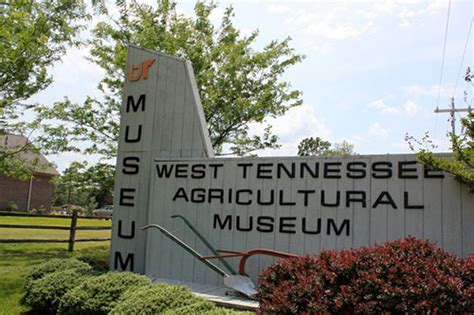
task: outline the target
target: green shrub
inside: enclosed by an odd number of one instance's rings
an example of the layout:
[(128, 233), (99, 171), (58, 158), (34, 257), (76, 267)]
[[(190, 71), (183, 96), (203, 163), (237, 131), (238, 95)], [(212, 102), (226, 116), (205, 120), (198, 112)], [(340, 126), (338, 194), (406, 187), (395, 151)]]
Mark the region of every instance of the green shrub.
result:
[(243, 312), (237, 311), (230, 309), (225, 308), (217, 307), (212, 303), (208, 301), (199, 302), (195, 303), (179, 308), (172, 310), (166, 311), (163, 315), (197, 315), (195, 314), (204, 315), (253, 315), (253, 312)]
[(199, 301), (195, 301), (192, 303), (188, 305), (173, 309), (168, 310), (163, 314), (166, 315), (186, 315), (203, 314), (207, 314), (211, 311), (213, 311), (217, 309), (217, 307), (211, 302), (205, 300), (201, 300)]
[(87, 264), (89, 264), (92, 268), (92, 269), (100, 273), (104, 273), (108, 272), (110, 268), (109, 267), (108, 257), (84, 256), (79, 256), (75, 258)]
[[(198, 305), (204, 308), (208, 306), (203, 304), (206, 303), (211, 305), (207, 308), (211, 309), (213, 304), (204, 300), (196, 296), (188, 289), (182, 286), (174, 286), (160, 283), (149, 287), (140, 288), (139, 290), (131, 291), (125, 293), (120, 302), (115, 307), (112, 312), (112, 314), (151, 314), (162, 313), (168, 310), (173, 310), (196, 303), (202, 303)], [(182, 313), (186, 315), (191, 313)]]
[(13, 201), (9, 201), (7, 205), (7, 206), (6, 210), (8, 211), (12, 211), (13, 212), (18, 211), (18, 207), (16, 203)]
[(252, 315), (256, 314), (254, 312), (236, 311), (231, 309), (223, 308), (216, 307), (215, 309), (202, 313), (202, 315)]
[(58, 271), (70, 270), (74, 270), (80, 273), (85, 273), (91, 271), (91, 266), (84, 262), (78, 260), (74, 258), (69, 259), (53, 259), (47, 262), (34, 267), (27, 273), (24, 287), (26, 292), (28, 291), (33, 281), (40, 279), (49, 274)]
[(56, 314), (62, 296), (69, 290), (81, 284), (90, 277), (81, 273), (74, 269), (70, 270), (67, 270), (50, 273), (39, 279), (32, 281), (23, 299), (24, 304), (31, 306), (34, 311), (40, 311), (43, 313)]
[(150, 286), (150, 281), (147, 277), (128, 272), (110, 272), (105, 274), (91, 278), (67, 292), (61, 299), (58, 312), (60, 314), (107, 314), (113, 309), (123, 294), (130, 289), (134, 291), (140, 287), (145, 286)]

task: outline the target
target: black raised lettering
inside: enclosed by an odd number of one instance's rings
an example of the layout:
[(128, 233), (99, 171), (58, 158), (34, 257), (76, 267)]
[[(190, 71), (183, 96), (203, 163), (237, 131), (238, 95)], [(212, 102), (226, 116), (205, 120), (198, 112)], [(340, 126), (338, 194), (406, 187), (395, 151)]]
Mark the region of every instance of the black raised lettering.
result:
[(292, 201), (288, 201), (288, 202), (284, 200), (284, 192), (285, 191), (281, 190), (279, 192), (279, 205), (287, 206), (291, 206), (296, 205), (296, 202)]
[(237, 167), (239, 167), (243, 168), (242, 173), (242, 178), (245, 179), (247, 178), (247, 169), (252, 166), (253, 166), (253, 163), (239, 163), (238, 162)]
[(209, 168), (213, 169), (213, 177), (214, 179), (217, 178), (218, 173), (218, 169), (224, 166), (222, 165), (224, 164), (209, 164)]
[(404, 194), (404, 208), (407, 209), (424, 209), (424, 205), (410, 205), (409, 200), (409, 192), (405, 191)]
[(252, 190), (248, 189), (242, 189), (240, 190), (236, 190), (236, 203), (240, 205), (249, 205), (252, 203), (250, 199), (248, 199), (244, 201), (241, 200), (241, 194), (245, 194), (252, 195)]
[(272, 179), (272, 171), (271, 167), (274, 165), (271, 163), (258, 163), (257, 166), (257, 173), (256, 177), (259, 179)]
[(304, 196), (304, 205), (305, 207), (308, 206), (308, 195), (311, 194), (315, 193), (317, 191), (313, 190), (299, 190), (296, 192), (303, 194)]
[(131, 224), (131, 230), (129, 234), (128, 235), (123, 233), (122, 230), (123, 227), (122, 220), (119, 220), (118, 223), (118, 237), (128, 239), (133, 239), (135, 235), (135, 221), (132, 221)]
[(260, 205), (273, 205), (275, 202), (275, 192), (272, 188), (270, 191), (270, 198), (268, 201), (264, 201), (262, 196), (263, 194), (261, 190), (259, 190), (261, 189), (257, 190), (257, 203)]
[(174, 166), (172, 163), (171, 165), (165, 164), (157, 164), (156, 167), (158, 177), (161, 178), (163, 177), (170, 178), (174, 168)]
[(302, 222), (302, 229), (304, 234), (311, 234), (315, 235), (320, 234), (321, 230), (321, 226), (322, 220), (323, 219), (319, 218), (316, 220), (316, 226), (315, 230), (308, 230), (307, 228), (306, 217), (303, 217)]
[(295, 221), (296, 221), (296, 217), (280, 217), (279, 222), (279, 232), (281, 233), (294, 234), (296, 233), (295, 228), (295, 223), (291, 223)]
[(405, 166), (416, 165), (416, 161), (399, 161), (398, 164), (398, 176), (399, 178), (412, 179), (417, 179), (418, 175), (416, 173), (418, 168), (414, 167), (407, 167)]
[(253, 228), (253, 217), (251, 216), (248, 217), (248, 226), (246, 227), (242, 227), (241, 224), (241, 216), (237, 216), (237, 221), (236, 228), (238, 231), (242, 231), (247, 232), (252, 230)]
[(140, 141), (141, 140), (142, 130), (142, 125), (138, 125), (138, 133), (136, 137), (134, 139), (130, 138), (130, 126), (127, 125), (125, 128), (125, 142), (130, 143), (136, 143)]
[(391, 178), (393, 174), (392, 169), (393, 166), (391, 162), (381, 161), (380, 162), (376, 162), (372, 163), (372, 177), (374, 178), (378, 178), (382, 179)]
[(346, 233), (346, 237), (350, 235), (350, 220), (348, 219), (344, 219), (341, 224), (339, 228), (338, 229), (336, 223), (333, 219), (329, 218), (327, 221), (327, 235), (329, 235), (331, 234), (331, 230), (332, 228), (337, 236), (341, 235), (345, 228)]
[(175, 169), (175, 177), (178, 178), (187, 178), (188, 176), (188, 164), (176, 164)]
[(257, 218), (257, 231), (265, 233), (270, 233), (274, 231), (274, 218), (270, 216), (261, 216)]
[(232, 216), (230, 215), (225, 216), (224, 222), (222, 222), (220, 215), (216, 214), (215, 213), (213, 220), (213, 228), (216, 229), (219, 224), (219, 228), (222, 230), (226, 228), (226, 226), (228, 226), (228, 230), (231, 230), (232, 224)]
[(194, 164), (193, 166), (192, 164), (191, 171), (192, 173), (191, 177), (195, 179), (201, 179), (205, 177), (205, 164)]
[[(340, 172), (341, 172), (340, 166), (343, 164), (340, 162), (326, 162), (325, 164), (324, 162), (324, 167), (323, 174), (324, 178), (341, 178)], [(332, 167), (336, 167), (337, 168), (332, 168)]]
[(203, 188), (195, 188), (191, 190), (191, 202), (198, 203), (204, 203), (206, 198), (205, 199), (206, 190)]
[(224, 190), (222, 189), (214, 188), (210, 188), (208, 194), (208, 202), (211, 203), (212, 201), (212, 199), (217, 199), (222, 205), (224, 202)]
[[(121, 188), (120, 190), (119, 201), (119, 205), (122, 206), (129, 206), (133, 207), (135, 205), (134, 202), (133, 203), (135, 197), (134, 194), (136, 190), (137, 189), (131, 188)], [(129, 194), (126, 193), (131, 193)]]
[(336, 191), (336, 200), (334, 203), (330, 203), (326, 202), (326, 199), (325, 192), (323, 189), (321, 192), (321, 205), (327, 207), (338, 207), (340, 204), (340, 191)]
[(140, 95), (137, 103), (135, 105), (135, 102), (133, 96), (128, 96), (127, 99), (126, 113), (130, 112), (130, 107), (132, 107), (133, 111), (136, 112), (137, 112), (141, 104), (142, 109), (140, 110), (145, 111), (145, 102), (146, 96), (147, 95), (144, 94)]
[(305, 178), (305, 173), (309, 173), (312, 178), (318, 178), (319, 176), (319, 162), (317, 162), (314, 164), (315, 166), (313, 171), (306, 162), (302, 162), (300, 165), (300, 176), (301, 178)]
[(366, 192), (364, 191), (347, 191), (346, 194), (346, 207), (350, 207), (350, 203), (353, 202), (358, 202), (362, 203), (362, 207), (365, 208), (366, 208)]
[(350, 178), (354, 178), (356, 179), (365, 178), (367, 174), (366, 167), (367, 169), (367, 163), (363, 162), (351, 162), (347, 163), (347, 172), (348, 170), (347, 177)]
[(129, 175), (138, 174), (139, 172), (139, 168), (140, 158), (138, 157), (128, 156), (130, 157), (125, 157), (123, 160), (122, 167), (123, 165), (122, 173), (125, 174), (131, 174)]
[(176, 199), (181, 198), (182, 198), (187, 202), (189, 201), (188, 197), (184, 188), (183, 187), (179, 187), (172, 199), (172, 201), (176, 201)]
[(394, 201), (392, 197), (389, 192), (385, 191), (382, 191), (378, 197), (375, 202), (372, 206), (372, 208), (376, 208), (379, 204), (384, 204), (391, 205), (393, 209), (397, 209), (397, 206)]
[(291, 165), (291, 170), (288, 169), (284, 163), (278, 163), (277, 166), (277, 178), (281, 178), (282, 170), (286, 173), (286, 177), (289, 178), (295, 178), (296, 170), (296, 166), (294, 162), (292, 162)]
[(441, 170), (437, 169), (431, 169), (425, 166), (424, 171), (424, 177), (427, 178), (444, 178), (445, 176), (443, 172)]
[(114, 269), (117, 270), (120, 264), (120, 271), (124, 271), (128, 269), (130, 271), (134, 271), (134, 255), (133, 253), (129, 253), (126, 257), (125, 262), (124, 261), (121, 252), (116, 251), (114, 257)]

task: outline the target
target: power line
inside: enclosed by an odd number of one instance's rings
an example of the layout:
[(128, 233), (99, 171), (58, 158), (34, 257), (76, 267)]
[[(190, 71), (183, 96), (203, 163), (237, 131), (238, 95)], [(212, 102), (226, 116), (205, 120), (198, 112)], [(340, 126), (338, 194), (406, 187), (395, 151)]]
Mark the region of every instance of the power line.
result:
[(461, 112), (471, 112), (472, 108), (471, 107), (465, 108), (455, 108), (454, 98), (451, 98), (451, 108), (447, 109), (440, 109), (437, 107), (434, 112), (437, 113), (449, 113), (450, 115), (450, 119), (452, 135), (456, 135), (455, 124), (456, 120), (455, 115), (456, 113)]
[[(438, 87), (438, 91), (437, 102), (436, 104), (438, 109), (439, 105), (441, 91), (441, 87), (443, 75), (445, 59), (446, 48), (447, 44), (447, 39), (449, 22), (450, 12), (451, 0), (449, 0), (447, 13), (447, 17), (445, 29), (445, 34), (444, 38), (443, 51), (441, 67), (440, 76)], [(437, 117), (435, 120), (435, 124), (434, 131), (436, 137), (437, 125)]]
[(459, 81), (460, 75), (462, 70), (463, 62), (464, 64), (464, 59), (468, 44), (472, 27), (474, 20), (474, 18), (471, 18), (471, 21), (466, 39), (464, 50), (462, 56), (461, 61), (458, 72), (456, 80), (456, 82), (453, 93), (453, 98), (455, 97), (456, 91)]
[(443, 49), (442, 61), (440, 74), (439, 87), (437, 101), (437, 108), (439, 105), (440, 95), (441, 91), (441, 87), (444, 69), (445, 58), (447, 43), (447, 39), (449, 22), (450, 12), (451, 0), (449, 0), (448, 7), (446, 24), (445, 29), (445, 33)]

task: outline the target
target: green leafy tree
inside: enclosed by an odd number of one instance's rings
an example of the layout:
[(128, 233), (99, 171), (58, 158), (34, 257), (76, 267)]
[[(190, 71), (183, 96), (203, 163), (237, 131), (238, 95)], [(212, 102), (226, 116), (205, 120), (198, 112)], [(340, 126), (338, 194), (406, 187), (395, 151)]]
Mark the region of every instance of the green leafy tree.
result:
[(87, 162), (74, 162), (64, 171), (63, 175), (57, 177), (53, 180), (55, 187), (54, 200), (54, 204), (58, 206), (73, 204), (85, 208), (88, 210), (107, 204), (111, 202), (114, 183), (114, 166), (100, 163), (89, 167)]
[(77, 143), (84, 142), (86, 153), (97, 153), (107, 158), (115, 157), (119, 132), (119, 116), (122, 99), (122, 88), (125, 75), (126, 47), (131, 44), (185, 58), (192, 62), (212, 144), (217, 154), (231, 154), (244, 155), (259, 149), (278, 147), (277, 140), (268, 123), (262, 135), (250, 136), (249, 123), (266, 123), (267, 118), (283, 115), (287, 110), (302, 103), (300, 91), (292, 90), (289, 83), (282, 80), (281, 76), (288, 68), (302, 60), (303, 56), (299, 55), (289, 45), (290, 39), (269, 42), (260, 52), (253, 48), (259, 32), (255, 31), (244, 37), (233, 24), (233, 9), (227, 7), (219, 27), (215, 27), (210, 20), (210, 14), (216, 7), (215, 3), (197, 2), (194, 11), (195, 17), (187, 17), (177, 12), (176, 3), (166, 0), (159, 0), (155, 6), (117, 1), (119, 16), (108, 16), (107, 20), (98, 24), (93, 31), (93, 37), (90, 41), (91, 49), (91, 60), (101, 67), (106, 74), (99, 87), (104, 93), (104, 100), (88, 98), (84, 104), (76, 104), (67, 99), (57, 103), (52, 108), (44, 107), (37, 109), (40, 117), (62, 120), (62, 125), (44, 125), (46, 137), (42, 139), (51, 151), (67, 151), (78, 150)]
[[(82, 2), (77, 0), (39, 1), (12, 0), (0, 2), (0, 137), (9, 132), (17, 134), (28, 135), (38, 126), (38, 122), (31, 124), (19, 123), (17, 120), (24, 111), (36, 105), (23, 102), (38, 92), (44, 89), (53, 81), (48, 72), (49, 68), (63, 56), (68, 45), (77, 45), (78, 41), (76, 36), (82, 27), (81, 23), (89, 17)], [(31, 177), (37, 166), (32, 159), (26, 160), (22, 158), (22, 153), (27, 151), (37, 153), (37, 146), (33, 145), (29, 139), (28, 143), (13, 147), (0, 146), (0, 175), (12, 176), (26, 178)]]
[(310, 137), (302, 140), (298, 146), (298, 155), (301, 156), (347, 156), (357, 154), (353, 150), (355, 146), (344, 140), (342, 142), (332, 145), (329, 141), (325, 141), (318, 137), (314, 138)]
[(302, 140), (298, 146), (298, 155), (301, 156), (319, 156), (324, 155), (324, 151), (325, 153), (331, 147), (331, 143), (329, 141), (325, 141), (318, 137), (314, 138), (313, 137), (309, 137)]
[(333, 144), (332, 148), (329, 149), (324, 152), (323, 155), (328, 156), (348, 156), (356, 154), (356, 152), (354, 152), (354, 145), (344, 140), (342, 142)]
[(474, 192), (474, 112), (470, 112), (467, 117), (462, 118), (461, 123), (463, 127), (462, 132), (458, 135), (451, 133), (448, 135), (451, 141), (452, 156), (437, 156), (430, 150), (434, 148), (428, 134), (420, 141), (416, 141), (413, 137), (407, 135), (405, 139), (413, 151), (417, 151), (414, 146), (414, 142), (418, 144), (422, 148), (418, 150), (417, 154), (417, 160), (429, 169), (441, 170), (454, 175), (456, 179), (465, 185), (472, 192)]

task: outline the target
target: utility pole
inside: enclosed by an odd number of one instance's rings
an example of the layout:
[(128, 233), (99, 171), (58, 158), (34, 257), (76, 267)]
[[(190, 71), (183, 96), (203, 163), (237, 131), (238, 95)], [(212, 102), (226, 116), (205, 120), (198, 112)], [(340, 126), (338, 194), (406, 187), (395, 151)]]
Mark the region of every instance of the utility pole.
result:
[(455, 108), (454, 99), (454, 97), (452, 97), (451, 100), (451, 108), (447, 109), (439, 109), (438, 107), (433, 111), (436, 113), (450, 113), (451, 118), (450, 119), (452, 131), (452, 134), (455, 135), (455, 121), (456, 121), (455, 117), (455, 113), (458, 112), (471, 112), (472, 110), (472, 108), (470, 106), (466, 108)]

